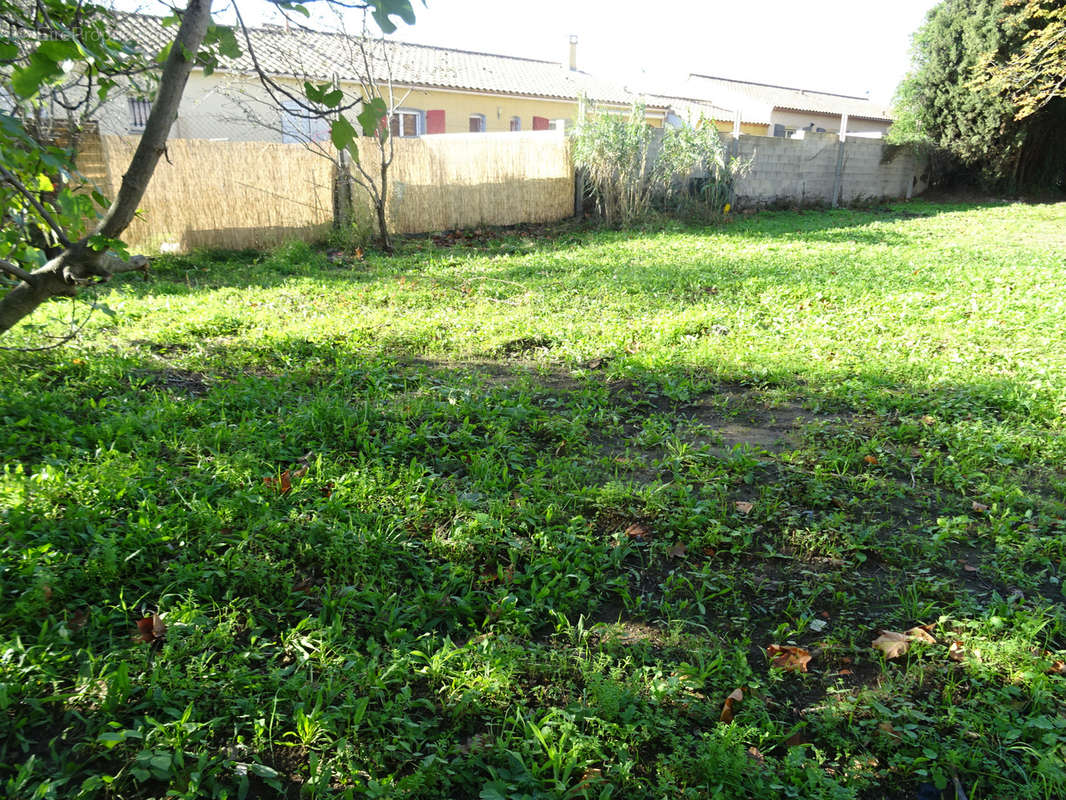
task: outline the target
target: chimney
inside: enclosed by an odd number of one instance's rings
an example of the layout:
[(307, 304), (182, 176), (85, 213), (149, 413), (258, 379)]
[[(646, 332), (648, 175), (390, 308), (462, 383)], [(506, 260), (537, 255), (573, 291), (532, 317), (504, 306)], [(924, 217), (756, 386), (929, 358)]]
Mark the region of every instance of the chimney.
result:
[(577, 70), (577, 47), (578, 37), (574, 34), (569, 35), (569, 68), (572, 72)]

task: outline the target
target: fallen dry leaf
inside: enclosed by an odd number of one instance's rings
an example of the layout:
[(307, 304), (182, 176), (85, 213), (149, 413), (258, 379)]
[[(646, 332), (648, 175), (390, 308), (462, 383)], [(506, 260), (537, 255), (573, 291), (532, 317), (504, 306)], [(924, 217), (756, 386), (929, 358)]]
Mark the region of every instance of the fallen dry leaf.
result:
[(278, 478), (268, 477), (263, 479), (264, 485), (275, 489), (278, 493), (283, 495), (288, 493), (292, 489), (291, 480), (291, 475), (289, 470), (285, 470)]
[(754, 507), (753, 503), (746, 501), (735, 501), (734, 505), (736, 510), (742, 514), (748, 514), (752, 511)]
[(797, 731), (783, 741), (787, 747), (792, 747), (801, 746), (811, 742), (802, 731)]
[(972, 505), (972, 510), (977, 513), (983, 513), (988, 511), (989, 506), (983, 504), (973, 500)]
[(686, 555), (687, 549), (686, 545), (682, 542), (677, 542), (672, 546), (668, 552), (668, 556), (672, 558), (678, 559), (682, 558)]
[(166, 627), (158, 613), (153, 613), (151, 616), (140, 619), (136, 623), (139, 635), (145, 643), (152, 643), (165, 637), (166, 631)]
[(601, 356), (593, 359), (588, 362), (588, 369), (597, 369), (603, 364), (604, 360)]
[(909, 640), (905, 634), (889, 631), (884, 631), (873, 641), (872, 646), (876, 649), (881, 650), (887, 659), (892, 659), (900, 656), (904, 654), (908, 651), (910, 645)]
[(898, 739), (902, 738), (900, 736), (888, 721), (879, 723), (878, 727), (881, 732), (894, 738)]
[(925, 626), (919, 626), (908, 629), (905, 633), (913, 640), (920, 640), (934, 645), (937, 641), (931, 633), (931, 625)]
[(948, 652), (948, 657), (952, 660), (958, 662), (963, 662), (965, 655), (965, 647), (962, 641), (954, 641), (949, 645)]
[(720, 721), (724, 723), (729, 723), (734, 719), (733, 703), (743, 701), (744, 697), (743, 690), (739, 688), (731, 693), (725, 700), (720, 716)]
[(977, 572), (979, 568), (967, 563), (963, 565), (963, 570), (967, 572)]
[(852, 670), (845, 668), (844, 669), (840, 669), (837, 673), (837, 675), (849, 675), (853, 674)]
[(868, 464), (873, 465), (877, 465), (879, 462), (877, 457), (873, 455), (866, 455), (863, 460)]
[(756, 762), (761, 765), (765, 763), (765, 756), (754, 746), (748, 747), (748, 755)]
[(1059, 660), (1055, 660), (1047, 671), (1050, 674), (1055, 674), (1066, 675), (1066, 662)]
[(308, 473), (309, 468), (308, 466), (304, 466), (291, 472), (291, 478), (296, 479), (301, 478)]
[(766, 650), (771, 659), (771, 666), (778, 667), (790, 671), (806, 672), (808, 663), (812, 657), (810, 652), (802, 648), (794, 646), (771, 644)]
[(625, 531), (625, 535), (630, 538), (635, 540), (642, 541), (646, 540), (650, 535), (649, 529), (639, 522), (635, 522), (630, 524)]
[(891, 631), (884, 631), (873, 641), (872, 646), (882, 651), (887, 659), (894, 659), (908, 652), (912, 641), (923, 641), (927, 643), (936, 643), (936, 639), (923, 627), (914, 627), (903, 633)]

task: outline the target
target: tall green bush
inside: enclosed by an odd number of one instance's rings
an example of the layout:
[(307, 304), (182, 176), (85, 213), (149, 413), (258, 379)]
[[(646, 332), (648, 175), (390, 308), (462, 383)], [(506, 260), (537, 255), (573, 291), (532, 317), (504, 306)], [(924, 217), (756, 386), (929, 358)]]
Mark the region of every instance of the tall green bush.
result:
[(643, 104), (635, 104), (628, 115), (594, 113), (586, 115), (576, 130), (573, 140), (573, 154), (575, 165), (585, 173), (585, 179), (593, 190), (599, 210), (606, 224), (624, 226), (632, 223), (647, 215), (651, 205), (652, 186), (647, 174), (647, 158), (651, 135)]
[(731, 200), (735, 181), (750, 168), (750, 163), (730, 156), (713, 124), (702, 119), (693, 125), (665, 128), (657, 150), (654, 146), (653, 129), (647, 125), (644, 106), (636, 103), (628, 115), (597, 113), (586, 114), (576, 130), (573, 141), (574, 164), (584, 172), (585, 180), (592, 190), (600, 214), (607, 225), (626, 226), (646, 217), (656, 206), (669, 213), (707, 217), (719, 215)]
[(652, 169), (652, 182), (667, 211), (684, 216), (719, 217), (732, 201), (736, 181), (750, 170), (752, 161), (730, 156), (726, 147), (713, 123), (701, 117), (695, 124), (665, 128), (660, 149)]

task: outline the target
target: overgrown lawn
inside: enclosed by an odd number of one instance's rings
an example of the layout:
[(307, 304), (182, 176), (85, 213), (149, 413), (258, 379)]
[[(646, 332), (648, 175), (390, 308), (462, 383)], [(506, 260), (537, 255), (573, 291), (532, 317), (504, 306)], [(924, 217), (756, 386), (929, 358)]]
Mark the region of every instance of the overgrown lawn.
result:
[[(117, 316), (96, 313), (78, 343), (47, 352), (0, 352), (0, 531), (0, 787), (7, 798), (82, 797), (875, 798), (1057, 798), (1066, 796), (1066, 618), (1062, 583), (1066, 572), (1066, 205), (947, 206), (915, 203), (867, 211), (769, 212), (712, 227), (599, 233), (571, 227), (440, 236), (404, 241), (397, 256), (329, 254), (298, 244), (270, 253), (212, 253), (158, 260), (150, 283), (130, 279), (96, 291)], [(896, 658), (872, 646), (883, 630), (905, 635)], [(2, 344), (39, 341), (27, 328)]]

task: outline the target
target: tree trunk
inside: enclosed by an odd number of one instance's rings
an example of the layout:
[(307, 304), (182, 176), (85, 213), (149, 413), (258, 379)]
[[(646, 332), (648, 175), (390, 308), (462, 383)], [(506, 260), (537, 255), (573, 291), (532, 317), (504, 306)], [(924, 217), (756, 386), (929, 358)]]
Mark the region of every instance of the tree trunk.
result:
[(386, 219), (386, 209), (388, 193), (388, 177), (387, 173), (389, 164), (383, 150), (380, 171), (380, 190), (376, 210), (379, 230), (380, 246), (387, 253), (392, 253), (393, 249)]
[(79, 286), (90, 282), (95, 278), (106, 280), (116, 273), (146, 269), (147, 259), (138, 255), (126, 263), (107, 253), (96, 250), (89, 243), (92, 236), (118, 238), (131, 222), (165, 147), (170, 128), (176, 118), (182, 94), (210, 21), (211, 0), (189, 0), (160, 78), (159, 89), (140, 141), (114, 201), (91, 235), (71, 244), (60, 254), (27, 276), (0, 300), (0, 336), (51, 298), (76, 295)]

